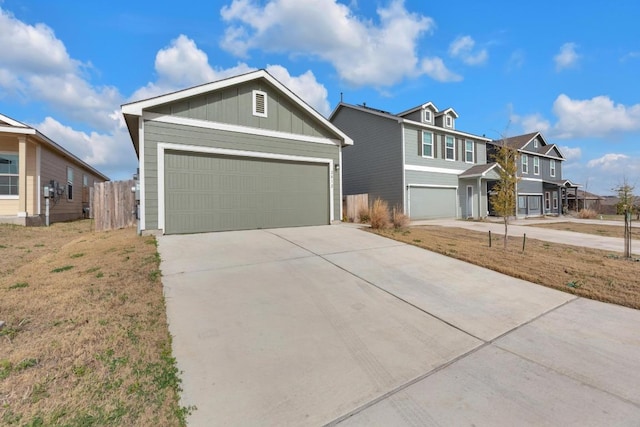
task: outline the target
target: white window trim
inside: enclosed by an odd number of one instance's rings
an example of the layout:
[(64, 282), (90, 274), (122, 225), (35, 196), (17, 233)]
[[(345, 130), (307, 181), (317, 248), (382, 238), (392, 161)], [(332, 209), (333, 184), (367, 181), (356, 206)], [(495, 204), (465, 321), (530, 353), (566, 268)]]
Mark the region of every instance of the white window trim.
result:
[[(444, 159), (447, 161), (455, 161), (456, 157), (456, 144), (455, 137), (453, 137), (445, 135), (445, 139), (444, 148), (445, 148)], [(447, 146), (447, 138), (452, 138), (453, 142), (452, 148), (453, 152), (453, 156), (452, 158), (448, 158), (447, 154), (449, 149)]]
[(556, 163), (554, 159), (550, 159), (550, 175), (551, 177), (555, 177), (556, 175)]
[[(465, 140), (465, 162), (468, 163), (472, 164), (476, 162), (474, 162), (475, 156), (475, 145), (474, 141), (470, 140)], [(471, 151), (468, 151), (467, 148), (467, 143), (471, 143)], [(468, 161), (467, 158), (467, 153), (471, 153), (471, 161)]]
[(423, 118), (424, 122), (428, 123), (432, 123), (432, 119), (433, 115), (432, 111), (428, 109), (425, 109), (423, 112)]
[(522, 154), (521, 157), (521, 170), (522, 174), (528, 174), (528, 155), (526, 154)]
[(328, 183), (330, 197), (329, 198), (330, 222), (333, 222), (335, 218), (334, 211), (334, 163), (333, 159), (327, 158), (320, 158), (278, 154), (219, 148), (192, 145), (188, 145), (169, 143), (157, 143), (157, 174), (158, 208), (158, 229), (162, 230), (163, 234), (166, 232), (165, 225), (165, 184), (164, 180), (165, 170), (165, 150), (198, 153), (203, 153), (256, 158), (313, 163), (324, 163), (328, 165), (329, 172)]
[(445, 115), (444, 122), (446, 128), (453, 128), (453, 118), (449, 115)]
[[(425, 158), (434, 158), (434, 145), (435, 147), (434, 140), (435, 136), (434, 136), (433, 132), (426, 131), (422, 131), (423, 135), (422, 142), (422, 157)], [(424, 148), (424, 143), (425, 145), (424, 139), (424, 135), (427, 134), (431, 135), (431, 154), (430, 156), (423, 154), (425, 153)]]
[(547, 191), (546, 191), (544, 195), (545, 212), (551, 210), (551, 192)]
[(536, 139), (534, 139), (533, 143), (533, 147), (537, 149), (538, 147), (538, 140)]
[[(19, 199), (19, 195), (0, 195), (0, 200), (15, 200)], [(18, 157), (18, 168), (19, 166), (19, 152), (9, 151), (0, 151), (0, 154), (9, 155), (14, 155)], [(20, 171), (18, 169), (18, 174), (0, 174), (2, 176), (17, 176), (19, 181), (19, 173)], [(18, 182), (18, 192), (20, 186), (20, 182)]]
[(556, 191), (554, 191), (552, 197), (553, 202), (552, 203), (553, 209), (556, 210), (558, 209), (558, 201), (559, 197), (558, 196), (558, 192)]
[[(67, 174), (66, 179), (66, 183), (67, 201), (73, 201), (74, 199), (74, 188), (73, 190), (74, 184), (74, 173), (73, 168), (72, 168), (68, 166), (66, 168)], [(69, 186), (71, 186), (71, 197), (69, 197)], [(69, 171), (71, 171), (71, 181), (69, 181)]]
[(540, 161), (539, 157), (533, 157), (533, 169), (534, 175), (539, 175), (540, 173)]
[[(266, 92), (257, 90), (253, 90), (252, 92), (252, 96), (253, 114), (255, 116), (261, 117), (265, 117), (265, 119), (268, 115), (268, 97)], [(258, 95), (262, 95), (264, 98), (264, 113), (258, 112), (257, 109), (257, 105), (256, 100)]]

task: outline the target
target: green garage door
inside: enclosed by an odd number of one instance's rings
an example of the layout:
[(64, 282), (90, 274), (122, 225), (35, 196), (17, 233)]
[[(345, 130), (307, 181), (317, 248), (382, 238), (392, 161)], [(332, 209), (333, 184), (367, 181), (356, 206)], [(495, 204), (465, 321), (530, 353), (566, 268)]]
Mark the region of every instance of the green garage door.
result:
[(165, 156), (165, 233), (170, 234), (267, 228), (329, 224), (329, 164), (296, 162), (264, 159), (166, 151)]
[(456, 198), (457, 192), (455, 188), (434, 188), (410, 187), (409, 192), (409, 203), (410, 209), (409, 213), (412, 220), (442, 218), (456, 218)]

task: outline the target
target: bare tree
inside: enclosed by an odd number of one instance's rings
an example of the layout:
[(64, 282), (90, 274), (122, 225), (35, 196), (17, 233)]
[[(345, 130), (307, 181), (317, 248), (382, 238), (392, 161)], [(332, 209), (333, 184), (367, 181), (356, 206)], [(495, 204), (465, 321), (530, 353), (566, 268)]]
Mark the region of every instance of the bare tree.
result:
[(508, 226), (510, 217), (516, 214), (516, 205), (517, 197), (516, 192), (518, 179), (517, 174), (518, 161), (519, 155), (516, 149), (508, 145), (504, 137), (503, 137), (495, 152), (492, 155), (492, 160), (498, 164), (498, 168), (499, 179), (494, 186), (490, 199), (493, 207), (496, 213), (503, 218), (504, 228), (504, 248), (506, 251), (508, 239)]

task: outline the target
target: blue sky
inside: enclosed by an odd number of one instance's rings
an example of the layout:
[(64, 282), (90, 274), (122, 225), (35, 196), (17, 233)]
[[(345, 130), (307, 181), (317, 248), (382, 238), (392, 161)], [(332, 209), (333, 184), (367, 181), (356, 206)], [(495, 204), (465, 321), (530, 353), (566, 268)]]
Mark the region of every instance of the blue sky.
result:
[(396, 113), (431, 100), (440, 110), (452, 106), (459, 115), (456, 129), (496, 138), (540, 130), (549, 142), (559, 145), (567, 160), (563, 166), (563, 176), (585, 186), (588, 191), (607, 194), (626, 177), (640, 191), (640, 25), (640, 2), (633, 0), (565, 2), (543, 0), (538, 2), (486, 1), (431, 2), (427, 1), (246, 0), (167, 2), (136, 1), (84, 2), (64, 0), (0, 0), (0, 113), (33, 126), (116, 180), (131, 177), (138, 163), (120, 113), (121, 104), (263, 67), (327, 117), (343, 95), (345, 102), (366, 105)]

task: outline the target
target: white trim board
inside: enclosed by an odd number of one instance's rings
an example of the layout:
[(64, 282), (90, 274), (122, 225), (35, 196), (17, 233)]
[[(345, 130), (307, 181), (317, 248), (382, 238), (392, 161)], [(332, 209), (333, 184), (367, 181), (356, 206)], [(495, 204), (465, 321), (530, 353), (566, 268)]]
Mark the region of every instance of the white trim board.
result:
[(157, 143), (157, 167), (158, 171), (157, 175), (158, 195), (158, 229), (162, 230), (163, 234), (166, 232), (165, 227), (165, 185), (164, 181), (165, 171), (164, 159), (166, 150), (178, 151), (194, 153), (200, 153), (224, 155), (242, 157), (260, 158), (296, 162), (319, 163), (327, 163), (329, 170), (328, 176), (329, 196), (329, 206), (330, 214), (329, 219), (330, 223), (334, 221), (335, 217), (334, 212), (334, 163), (332, 159), (324, 158), (307, 157), (240, 150), (226, 149), (200, 146), (169, 143)]
[(143, 112), (143, 120), (163, 123), (189, 126), (207, 129), (217, 130), (240, 133), (292, 140), (316, 143), (340, 146), (340, 141), (327, 138), (317, 137), (263, 129), (210, 121), (161, 114), (148, 112)]
[[(428, 172), (435, 173), (448, 174), (459, 175), (466, 171), (465, 170), (451, 169), (436, 167), (429, 166), (409, 165), (404, 166), (405, 171)], [(449, 160), (452, 161), (454, 160)]]

